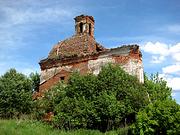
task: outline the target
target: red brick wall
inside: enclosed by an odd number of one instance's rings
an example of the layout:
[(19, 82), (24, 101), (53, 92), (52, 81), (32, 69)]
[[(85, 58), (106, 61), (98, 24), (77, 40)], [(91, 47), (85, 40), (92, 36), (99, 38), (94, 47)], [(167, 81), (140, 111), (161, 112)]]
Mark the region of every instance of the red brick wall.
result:
[[(65, 77), (65, 82), (67, 82), (72, 72), (67, 72), (69, 71), (63, 70), (61, 71), (53, 77), (48, 80), (45, 82), (41, 84), (39, 90), (41, 94), (39, 95), (42, 95), (45, 90), (47, 90), (59, 82), (61, 77)], [(88, 72), (88, 62), (86, 61), (82, 62), (81, 62), (73, 64), (68, 65), (68, 66), (72, 66), (72, 67), (71, 71), (78, 71), (81, 73), (79, 74), (84, 74)]]
[[(98, 59), (99, 54), (97, 55), (92, 55), (84, 57), (78, 58), (67, 59), (61, 60), (50, 60), (40, 63), (41, 67), (41, 70), (49, 69), (53, 67), (66, 66), (72, 66), (72, 69), (71, 67), (70, 71), (63, 70), (61, 71), (53, 77), (48, 80), (40, 85), (40, 93), (43, 93), (43, 91), (47, 90), (48, 89), (59, 82), (60, 81), (60, 77), (64, 76), (66, 81), (69, 79), (70, 75), (73, 71), (78, 71), (81, 73), (79, 74), (84, 74), (88, 73), (89, 69), (88, 68), (88, 61), (94, 59)], [(123, 55), (113, 55), (109, 56), (114, 58), (113, 59), (115, 60), (115, 63), (123, 65), (127, 63), (130, 59), (134, 59), (138, 60), (142, 62), (142, 57), (141, 53), (138, 48), (136, 49), (134, 49), (132, 48), (129, 53), (129, 54), (125, 56)], [(43, 94), (39, 94), (41, 95)]]
[(84, 74), (88, 72), (88, 61), (83, 61), (85, 62), (81, 62), (79, 63), (73, 64), (73, 69), (76, 70), (78, 69), (80, 73), (80, 74)]
[(65, 77), (65, 80), (63, 81), (67, 81), (70, 75), (70, 72), (68, 72), (64, 70), (63, 70), (57, 74), (45, 82), (40, 85), (39, 90), (40, 93), (44, 93), (42, 92), (50, 88), (56, 84), (60, 81), (61, 77)]
[(129, 60), (129, 56), (113, 56), (114, 60), (115, 58), (115, 63), (120, 64), (124, 64), (128, 62)]

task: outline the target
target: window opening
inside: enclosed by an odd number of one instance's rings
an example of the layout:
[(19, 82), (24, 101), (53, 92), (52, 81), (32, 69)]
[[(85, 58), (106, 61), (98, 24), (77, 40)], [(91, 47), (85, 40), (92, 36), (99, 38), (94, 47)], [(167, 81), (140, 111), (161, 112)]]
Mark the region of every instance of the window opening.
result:
[(59, 78), (61, 79), (59, 80), (64, 81), (65, 79), (65, 77), (63, 76)]
[(89, 35), (91, 35), (91, 24), (89, 24)]
[(83, 31), (83, 23), (80, 23), (80, 33), (84, 32)]

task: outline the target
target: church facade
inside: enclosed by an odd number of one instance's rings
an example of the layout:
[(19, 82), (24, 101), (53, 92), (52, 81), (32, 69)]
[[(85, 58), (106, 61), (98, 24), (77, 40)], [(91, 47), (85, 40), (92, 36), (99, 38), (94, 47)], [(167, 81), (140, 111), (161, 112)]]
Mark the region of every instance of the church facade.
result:
[(50, 88), (57, 83), (62, 80), (67, 81), (70, 76), (72, 72), (77, 71), (81, 74), (92, 73), (96, 75), (100, 72), (102, 66), (108, 63), (114, 63), (118, 64), (127, 72), (132, 75), (136, 76), (142, 84), (144, 81), (144, 75), (143, 70), (142, 55), (138, 45), (124, 45), (120, 47), (108, 49), (96, 42), (94, 35), (94, 24), (95, 22), (93, 16), (81, 15), (74, 18), (75, 20), (75, 34), (71, 37), (62, 41), (58, 42), (52, 49), (49, 54), (47, 58), (42, 60), (39, 62), (41, 70), (40, 77), (40, 85), (38, 95), (42, 95), (42, 93)]

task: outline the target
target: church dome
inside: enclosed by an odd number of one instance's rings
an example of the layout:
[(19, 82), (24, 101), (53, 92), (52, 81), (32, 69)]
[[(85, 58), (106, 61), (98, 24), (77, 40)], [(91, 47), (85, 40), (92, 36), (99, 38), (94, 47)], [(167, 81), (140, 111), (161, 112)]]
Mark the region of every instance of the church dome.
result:
[(106, 50), (105, 48), (95, 41), (94, 34), (94, 18), (91, 16), (90, 16), (81, 15), (74, 18), (75, 20), (75, 35), (69, 38), (59, 42), (58, 44), (53, 47), (48, 56), (49, 59), (56, 58), (62, 58), (79, 56), (83, 56), (93, 54)]

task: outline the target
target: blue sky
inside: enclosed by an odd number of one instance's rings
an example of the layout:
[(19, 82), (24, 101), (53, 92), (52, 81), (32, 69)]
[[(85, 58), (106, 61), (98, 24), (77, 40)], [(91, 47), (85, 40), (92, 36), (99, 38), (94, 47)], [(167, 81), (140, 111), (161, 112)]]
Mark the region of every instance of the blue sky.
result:
[(53, 46), (55, 44), (59, 41), (74, 35), (74, 17), (81, 14), (93, 15), (95, 19), (95, 37), (97, 41), (105, 46), (105, 47), (110, 48), (133, 43), (139, 44), (143, 54), (144, 71), (149, 74), (159, 72), (160, 76), (167, 80), (169, 86), (173, 88), (173, 96), (180, 104), (180, 14), (180, 0), (37, 0), (0, 0), (0, 75), (6, 72), (10, 68), (15, 68), (19, 71), (28, 74), (35, 71), (39, 72), (39, 67), (38, 63), (41, 59), (46, 57)]

